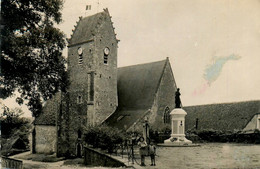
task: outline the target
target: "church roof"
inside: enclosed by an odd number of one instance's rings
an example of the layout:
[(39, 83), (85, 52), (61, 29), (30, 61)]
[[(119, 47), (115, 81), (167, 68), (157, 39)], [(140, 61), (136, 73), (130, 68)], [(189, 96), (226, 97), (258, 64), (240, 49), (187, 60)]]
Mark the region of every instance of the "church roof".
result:
[(149, 63), (136, 65), (118, 68), (118, 78), (117, 82), (118, 92), (118, 107), (120, 110), (125, 109), (146, 109), (151, 108), (154, 100), (154, 97), (157, 91), (163, 72), (167, 60), (162, 60), (164, 61), (160, 61)]
[(114, 113), (104, 122), (107, 124), (115, 127), (128, 129), (130, 127), (139, 119), (143, 117), (152, 106), (154, 101), (155, 95), (159, 86), (161, 77), (162, 77), (164, 69), (168, 60), (167, 58), (166, 60), (155, 62), (124, 67), (118, 68), (118, 107), (115, 113)]
[(43, 109), (42, 113), (37, 117), (35, 119), (34, 124), (37, 125), (56, 125), (56, 112), (57, 114), (60, 110), (61, 93), (59, 92), (55, 94), (52, 99), (48, 100), (44, 106)]
[(186, 123), (186, 130), (191, 129), (193, 128), (195, 124), (196, 118), (198, 118), (198, 128), (201, 129), (210, 129), (227, 131), (242, 130), (252, 118), (254, 115), (260, 112), (260, 101), (247, 101), (245, 102), (226, 103), (222, 104), (215, 104), (195, 106), (184, 107), (187, 113), (186, 120), (185, 125)]
[(128, 129), (136, 122), (140, 119), (143, 119), (145, 115), (147, 112), (148, 111), (144, 109), (134, 110), (121, 110), (117, 109), (105, 122), (105, 124), (109, 125), (109, 126), (127, 130)]
[(112, 24), (108, 10), (109, 9), (104, 9), (104, 11), (84, 18), (80, 17), (80, 19), (75, 27), (75, 30), (73, 30), (73, 33), (70, 39), (68, 39), (69, 43), (69, 46), (76, 44), (78, 44), (89, 41), (93, 40), (93, 38), (97, 29), (99, 25), (103, 21), (100, 21), (106, 17), (108, 17), (111, 23)]

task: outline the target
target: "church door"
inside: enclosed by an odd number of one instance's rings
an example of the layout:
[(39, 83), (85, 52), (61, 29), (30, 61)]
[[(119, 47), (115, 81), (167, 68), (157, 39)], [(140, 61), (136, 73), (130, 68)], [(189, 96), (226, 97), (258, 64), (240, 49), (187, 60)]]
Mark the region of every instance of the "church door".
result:
[(81, 157), (81, 144), (78, 143), (77, 146), (77, 157)]

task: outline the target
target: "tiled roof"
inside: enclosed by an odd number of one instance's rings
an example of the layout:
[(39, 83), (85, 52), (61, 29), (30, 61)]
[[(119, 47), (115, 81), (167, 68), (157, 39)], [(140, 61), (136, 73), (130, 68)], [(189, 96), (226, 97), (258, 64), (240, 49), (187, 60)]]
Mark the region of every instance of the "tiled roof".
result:
[(260, 101), (248, 101), (244, 102), (229, 103), (219, 104), (215, 104), (195, 106), (184, 107), (187, 113), (186, 120), (185, 124), (186, 130), (194, 127), (196, 119), (197, 118), (199, 119), (198, 124), (198, 129), (209, 129), (229, 131), (237, 130), (241, 130), (244, 128), (254, 115), (260, 112)]
[(56, 125), (56, 113), (60, 111), (61, 93), (59, 92), (53, 96), (53, 98), (47, 101), (43, 108), (43, 112), (38, 116), (40, 117), (36, 117), (34, 123), (36, 125)]
[(154, 101), (155, 95), (157, 91), (167, 60), (155, 62), (150, 63), (131, 66), (123, 67), (118, 69), (118, 107), (115, 113), (114, 113), (104, 122), (108, 125), (122, 129), (127, 129), (133, 125), (136, 121), (143, 117), (152, 106)]
[(155, 62), (145, 64), (141, 64), (132, 66), (122, 67), (118, 69), (118, 82), (117, 80), (118, 88), (118, 106), (119, 110), (129, 110), (133, 109), (142, 110), (146, 109), (151, 108), (154, 100), (155, 95), (157, 91), (160, 80), (162, 76), (165, 65), (167, 60)]
[(112, 24), (109, 13), (107, 9), (104, 9), (104, 11), (87, 17), (81, 18), (80, 16), (80, 19), (75, 27), (75, 31), (74, 29), (73, 32), (72, 36), (69, 40), (69, 45), (77, 44), (80, 43), (88, 41), (93, 39), (93, 37), (97, 30), (98, 26), (102, 21), (100, 21), (105, 19), (103, 18), (109, 18), (109, 19), (111, 23)]
[(112, 127), (115, 127), (120, 129), (124, 129), (126, 130), (134, 124), (138, 119), (143, 118), (144, 115), (146, 114), (147, 110), (118, 110), (118, 109), (104, 122), (108, 125)]

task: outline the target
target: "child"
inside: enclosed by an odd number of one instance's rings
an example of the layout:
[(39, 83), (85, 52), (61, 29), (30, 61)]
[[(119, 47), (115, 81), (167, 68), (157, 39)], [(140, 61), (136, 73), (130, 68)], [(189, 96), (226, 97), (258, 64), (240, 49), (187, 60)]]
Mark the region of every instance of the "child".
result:
[(155, 165), (155, 160), (156, 148), (153, 142), (152, 141), (149, 147), (149, 151), (151, 159), (151, 166), (155, 166), (156, 164)]
[(147, 143), (145, 142), (143, 137), (140, 137), (139, 140), (138, 144), (140, 148), (139, 151), (141, 158), (141, 166), (145, 166), (145, 156), (146, 152), (145, 154), (145, 148), (147, 145)]

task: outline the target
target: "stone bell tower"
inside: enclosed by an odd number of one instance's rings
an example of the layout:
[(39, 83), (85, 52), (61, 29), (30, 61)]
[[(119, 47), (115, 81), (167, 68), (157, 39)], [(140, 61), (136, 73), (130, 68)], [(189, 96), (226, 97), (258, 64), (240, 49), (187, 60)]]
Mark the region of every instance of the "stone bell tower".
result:
[(79, 156), (81, 155), (83, 134), (86, 127), (96, 125), (101, 123), (115, 111), (118, 105), (117, 90), (117, 55), (118, 41), (115, 34), (110, 15), (107, 9), (104, 9), (104, 11), (84, 18), (80, 17), (80, 18), (71, 37), (68, 41), (68, 69), (70, 85), (67, 93), (63, 95), (61, 112), (58, 116), (57, 128), (58, 132), (58, 139), (57, 149), (60, 155), (73, 154)]

